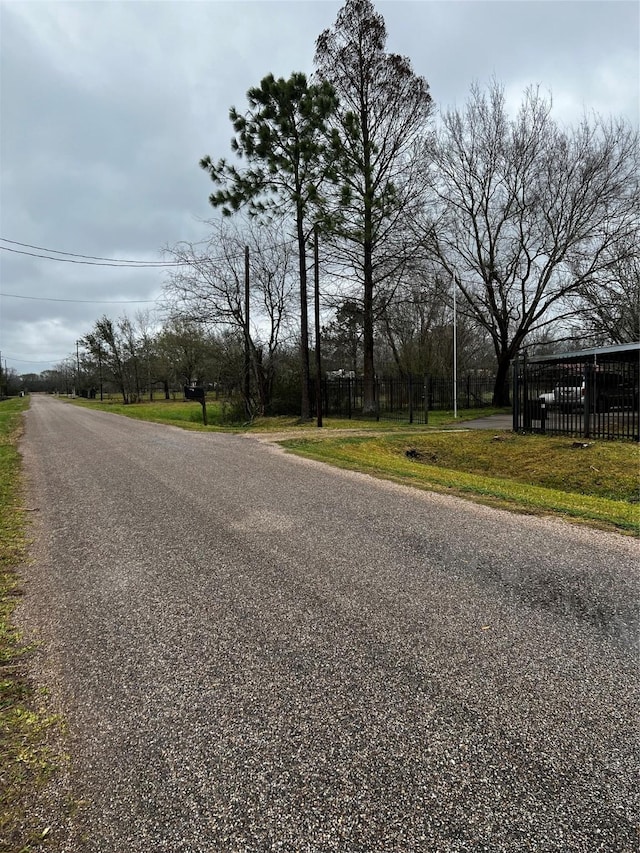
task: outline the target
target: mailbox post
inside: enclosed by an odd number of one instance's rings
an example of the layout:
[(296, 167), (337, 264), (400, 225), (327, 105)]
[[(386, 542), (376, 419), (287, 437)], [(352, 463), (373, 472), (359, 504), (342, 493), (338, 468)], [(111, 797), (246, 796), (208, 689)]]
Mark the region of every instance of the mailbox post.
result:
[(205, 390), (203, 387), (195, 386), (184, 386), (184, 396), (186, 400), (195, 400), (201, 403), (203, 415), (203, 423), (206, 427), (208, 425), (206, 407)]

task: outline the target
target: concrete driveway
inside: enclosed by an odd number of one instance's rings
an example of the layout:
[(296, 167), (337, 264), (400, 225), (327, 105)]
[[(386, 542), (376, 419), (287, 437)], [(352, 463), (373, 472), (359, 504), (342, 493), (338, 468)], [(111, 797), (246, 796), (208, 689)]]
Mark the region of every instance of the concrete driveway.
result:
[(462, 421), (457, 425), (450, 425), (446, 428), (453, 429), (475, 429), (500, 431), (505, 430), (512, 430), (513, 424), (513, 417), (510, 412), (509, 414), (500, 414), (483, 417), (468, 421)]

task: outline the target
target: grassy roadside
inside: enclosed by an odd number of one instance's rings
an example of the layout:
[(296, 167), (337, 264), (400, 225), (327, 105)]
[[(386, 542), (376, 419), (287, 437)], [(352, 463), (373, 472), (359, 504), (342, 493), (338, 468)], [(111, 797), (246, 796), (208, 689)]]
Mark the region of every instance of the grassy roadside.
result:
[(29, 810), (34, 794), (48, 779), (53, 769), (53, 760), (47, 744), (47, 736), (55, 721), (40, 709), (40, 702), (27, 676), (26, 656), (28, 652), (21, 643), (20, 635), (12, 623), (12, 616), (20, 591), (15, 568), (26, 559), (26, 546), (24, 514), (21, 490), (21, 463), (17, 445), (22, 427), (21, 413), (28, 407), (28, 399), (15, 398), (0, 402), (0, 556), (0, 850), (10, 853), (27, 853), (47, 837), (47, 829)]
[[(72, 399), (59, 398), (81, 407), (110, 412), (132, 418), (197, 430), (257, 433), (291, 430), (310, 432), (317, 432), (315, 418), (303, 422), (295, 416), (284, 416), (257, 418), (248, 424), (233, 420), (235, 408), (224, 401), (210, 399), (206, 401), (208, 421), (207, 428), (202, 424), (202, 408), (198, 403), (175, 400), (161, 400), (124, 405), (120, 399), (90, 400), (79, 398)], [(330, 417), (324, 419), (324, 431), (371, 429), (377, 432), (404, 432), (409, 428), (406, 422), (385, 420), (379, 421), (356, 418), (351, 419)], [(456, 423), (509, 410), (485, 408), (461, 410)], [(452, 412), (435, 411), (429, 413), (429, 429), (438, 428), (454, 421)], [(417, 425), (412, 429), (421, 430), (424, 426)]]
[[(173, 424), (184, 428), (243, 432), (250, 434), (273, 432), (288, 450), (305, 456), (422, 488), (448, 493), (520, 512), (557, 515), (579, 523), (640, 535), (640, 449), (635, 442), (591, 441), (586, 445), (571, 438), (501, 433), (497, 436), (491, 431), (464, 431), (465, 420), (505, 410), (462, 410), (455, 421), (452, 412), (431, 412), (428, 427), (389, 421), (372, 421), (325, 418), (323, 431), (317, 429), (313, 420), (302, 423), (296, 418), (263, 418), (246, 425), (225, 425), (226, 410), (219, 402), (207, 401), (211, 425), (206, 429), (201, 422), (201, 406), (180, 401), (162, 401), (124, 406), (119, 402), (77, 401), (79, 405), (102, 409), (137, 418)], [(441, 430), (460, 426), (463, 431)]]
[(639, 449), (636, 443), (614, 442), (582, 442), (569, 438), (468, 430), (367, 437), (314, 438), (298, 437), (281, 442), (285, 448), (300, 455), (425, 489), (457, 495), (495, 506), (526, 513), (557, 515), (573, 521), (633, 534), (640, 534), (640, 504)]

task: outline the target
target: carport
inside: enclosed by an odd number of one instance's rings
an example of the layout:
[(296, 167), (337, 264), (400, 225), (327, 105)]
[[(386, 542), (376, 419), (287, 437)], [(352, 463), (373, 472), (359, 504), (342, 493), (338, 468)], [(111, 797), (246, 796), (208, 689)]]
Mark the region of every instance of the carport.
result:
[(588, 349), (551, 355), (528, 357), (525, 353), (515, 360), (513, 374), (513, 431), (573, 435), (588, 438), (625, 439), (639, 441), (639, 400), (640, 342)]

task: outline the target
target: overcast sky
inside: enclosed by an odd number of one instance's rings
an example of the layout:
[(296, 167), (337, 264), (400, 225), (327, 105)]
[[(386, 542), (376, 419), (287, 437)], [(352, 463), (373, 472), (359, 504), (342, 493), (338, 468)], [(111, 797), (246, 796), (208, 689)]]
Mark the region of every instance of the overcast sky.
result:
[[(16, 253), (52, 254), (16, 244), (102, 258), (161, 261), (161, 247), (182, 240), (201, 240), (207, 233), (203, 221), (216, 215), (207, 200), (213, 186), (197, 162), (206, 153), (216, 159), (230, 154), (229, 106), (245, 107), (247, 90), (268, 73), (287, 77), (294, 71), (312, 72), (315, 38), (334, 22), (342, 3), (331, 0), (249, 0), (245, 2), (114, 2), (33, 2), (14, 0), (0, 3), (0, 349), (2, 361), (20, 374), (47, 370), (75, 352), (75, 343), (104, 313), (113, 318), (154, 307), (167, 276), (162, 269), (134, 269), (60, 262)], [(640, 4), (635, 0), (459, 0), (394, 0), (375, 4), (387, 23), (389, 50), (409, 56), (416, 72), (426, 78), (438, 109), (464, 105), (471, 83), (500, 80), (515, 111), (523, 90), (532, 83), (552, 92), (556, 119), (573, 124), (587, 111), (625, 116), (637, 126), (640, 107)]]

